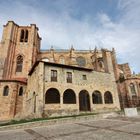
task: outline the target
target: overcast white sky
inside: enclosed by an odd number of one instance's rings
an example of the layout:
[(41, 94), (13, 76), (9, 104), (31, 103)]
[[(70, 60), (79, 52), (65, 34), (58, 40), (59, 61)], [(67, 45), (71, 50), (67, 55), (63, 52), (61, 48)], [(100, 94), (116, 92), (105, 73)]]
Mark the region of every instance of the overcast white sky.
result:
[(12, 20), (21, 25), (28, 25), (34, 22), (39, 28), (39, 32), (42, 39), (42, 49), (48, 49), (52, 46), (57, 49), (69, 49), (72, 44), (75, 49), (94, 49), (95, 45), (99, 48), (106, 48), (111, 49), (113, 46), (116, 50), (118, 61), (120, 63), (124, 63), (129, 62), (131, 67), (133, 72), (134, 70), (136, 73), (140, 72), (140, 17), (140, 0), (0, 0), (0, 37), (2, 34), (3, 25), (7, 23), (8, 20)]

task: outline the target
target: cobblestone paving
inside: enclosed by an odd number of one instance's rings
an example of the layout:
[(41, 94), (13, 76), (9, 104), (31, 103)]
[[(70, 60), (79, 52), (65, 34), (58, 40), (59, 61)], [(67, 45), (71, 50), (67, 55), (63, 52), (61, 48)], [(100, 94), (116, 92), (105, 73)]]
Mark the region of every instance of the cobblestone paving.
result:
[(51, 125), (43, 127), (32, 128), (32, 129), (19, 130), (1, 131), (0, 134), (0, 140), (140, 140), (140, 118), (125, 118), (122, 117), (118, 118), (113, 118), (97, 120), (80, 122), (68, 124), (68, 123), (63, 124)]

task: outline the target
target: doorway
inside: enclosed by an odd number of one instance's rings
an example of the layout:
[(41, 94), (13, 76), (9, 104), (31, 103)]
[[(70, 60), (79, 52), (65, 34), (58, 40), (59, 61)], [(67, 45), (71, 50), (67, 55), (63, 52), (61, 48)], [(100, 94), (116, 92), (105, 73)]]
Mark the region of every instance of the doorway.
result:
[(80, 90), (79, 97), (79, 110), (82, 111), (90, 111), (90, 101), (89, 94), (86, 90), (82, 90), (81, 92)]

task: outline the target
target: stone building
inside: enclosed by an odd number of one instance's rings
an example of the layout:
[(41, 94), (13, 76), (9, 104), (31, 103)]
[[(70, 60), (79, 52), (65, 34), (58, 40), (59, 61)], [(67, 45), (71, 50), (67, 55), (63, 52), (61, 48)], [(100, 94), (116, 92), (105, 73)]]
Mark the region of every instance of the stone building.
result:
[[(120, 108), (119, 98), (121, 93), (127, 94), (130, 90), (126, 90), (126, 86), (130, 86), (123, 83), (132, 83), (132, 78), (137, 84), (136, 96), (140, 92), (139, 79), (135, 77), (135, 79), (127, 70), (127, 66), (119, 65), (117, 63), (114, 49), (110, 51), (106, 49), (97, 50), (96, 48), (93, 50), (75, 50), (72, 45), (71, 50), (54, 50), (52, 46), (50, 50), (40, 51), (40, 45), (41, 39), (38, 33), (38, 29), (34, 23), (29, 26), (20, 26), (16, 24), (12, 21), (9, 21), (4, 27), (2, 38), (0, 45), (0, 120), (12, 119), (18, 117), (18, 118), (31, 117), (46, 117), (60, 115), (65, 115), (78, 114), (85, 111), (92, 112), (112, 111), (121, 109)], [(131, 76), (129, 77), (125, 77), (128, 72)], [(120, 81), (123, 76), (123, 81)], [(124, 82), (125, 81), (131, 81), (131, 82)]]
[(19, 26), (12, 21), (10, 21), (5, 25), (4, 26), (2, 38), (0, 45), (0, 97), (0, 119), (10, 119), (21, 112), (22, 112), (23, 104), (23, 94), (25, 93), (27, 85), (28, 73), (37, 59), (37, 54), (39, 53), (40, 49), (40, 41), (41, 39), (38, 34), (38, 29), (36, 25), (32, 24), (29, 26)]
[(140, 75), (138, 74), (132, 74), (129, 66), (127, 62), (126, 64), (122, 64), (118, 65), (118, 69), (117, 69), (118, 71), (116, 75), (116, 79), (117, 79), (116, 81), (117, 83), (119, 96), (121, 108), (130, 107), (140, 107)]

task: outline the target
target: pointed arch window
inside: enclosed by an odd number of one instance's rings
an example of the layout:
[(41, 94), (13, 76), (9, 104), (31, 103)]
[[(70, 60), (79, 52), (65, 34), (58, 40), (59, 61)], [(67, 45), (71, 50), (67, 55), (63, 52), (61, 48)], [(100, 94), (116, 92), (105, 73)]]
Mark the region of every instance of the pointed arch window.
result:
[(16, 72), (22, 72), (23, 62), (23, 58), (20, 54), (17, 58), (16, 65)]
[(20, 42), (24, 42), (25, 31), (23, 30), (21, 30), (20, 38)]
[(25, 42), (28, 42), (28, 30), (26, 30), (25, 33)]
[(5, 86), (3, 92), (3, 96), (8, 96), (9, 92), (9, 87), (7, 86)]
[(20, 42), (28, 42), (28, 30), (26, 30), (22, 29), (20, 35)]

